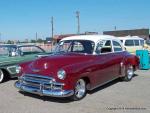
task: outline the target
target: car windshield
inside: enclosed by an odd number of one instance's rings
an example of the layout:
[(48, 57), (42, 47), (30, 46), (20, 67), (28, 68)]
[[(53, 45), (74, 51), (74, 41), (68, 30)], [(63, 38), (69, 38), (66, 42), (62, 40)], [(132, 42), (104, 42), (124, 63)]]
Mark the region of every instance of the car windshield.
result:
[(55, 50), (55, 53), (68, 52), (81, 53), (92, 54), (94, 49), (94, 42), (87, 40), (63, 40), (65, 41), (60, 41), (57, 46)]

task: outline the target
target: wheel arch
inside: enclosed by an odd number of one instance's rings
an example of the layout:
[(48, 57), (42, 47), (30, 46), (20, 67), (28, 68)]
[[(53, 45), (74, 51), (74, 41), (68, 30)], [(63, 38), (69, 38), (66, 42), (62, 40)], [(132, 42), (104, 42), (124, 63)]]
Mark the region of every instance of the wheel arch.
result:
[(79, 78), (82, 79), (86, 82), (87, 91), (88, 90), (90, 90), (91, 86), (91, 81), (89, 77), (88, 76), (84, 76), (84, 77)]
[(5, 77), (8, 78), (10, 78), (10, 74), (7, 69), (4, 68), (0, 68), (3, 72)]

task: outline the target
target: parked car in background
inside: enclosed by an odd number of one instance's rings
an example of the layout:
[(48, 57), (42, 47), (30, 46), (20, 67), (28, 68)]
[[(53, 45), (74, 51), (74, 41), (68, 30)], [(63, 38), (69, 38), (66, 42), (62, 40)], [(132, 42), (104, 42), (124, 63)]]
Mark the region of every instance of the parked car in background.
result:
[(144, 49), (146, 49), (150, 51), (150, 40), (146, 40), (144, 44)]
[(16, 77), (16, 72), (15, 65), (22, 62), (30, 61), (36, 58), (37, 55), (46, 54), (44, 50), (41, 48), (37, 46), (33, 45), (19, 45), (21, 46), (14, 45), (2, 44), (4, 45), (0, 45), (0, 83), (4, 81), (6, 78), (11, 77), (11, 78)]
[(127, 52), (124, 48), (121, 42), (116, 37), (105, 35), (83, 35), (79, 36), (74, 36), (65, 38), (60, 41), (57, 46), (55, 51), (52, 55), (40, 58), (30, 62), (22, 63), (16, 66), (16, 72), (18, 72), (18, 80), (15, 84), (16, 88), (22, 91), (40, 95), (42, 96), (63, 97), (69, 97), (75, 100), (79, 100), (86, 96), (87, 90), (91, 90), (118, 78), (121, 78), (126, 81), (130, 81), (134, 75), (134, 71), (138, 68), (139, 62), (138, 57)]
[(144, 39), (137, 36), (128, 36), (124, 37), (118, 37), (123, 44), (123, 45), (127, 51), (133, 54), (137, 53), (136, 52), (136, 50), (140, 50), (143, 49), (144, 45)]

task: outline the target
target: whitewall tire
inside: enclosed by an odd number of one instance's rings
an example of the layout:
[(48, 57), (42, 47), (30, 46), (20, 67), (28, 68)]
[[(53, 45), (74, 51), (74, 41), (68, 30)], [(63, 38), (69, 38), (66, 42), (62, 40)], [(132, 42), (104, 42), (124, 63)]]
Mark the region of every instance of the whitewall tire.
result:
[(74, 91), (74, 94), (71, 98), (75, 101), (80, 100), (85, 97), (87, 93), (86, 84), (85, 80), (81, 79), (79, 79), (76, 83)]
[(129, 81), (133, 78), (134, 74), (134, 69), (132, 65), (127, 65), (129, 66), (126, 66), (125, 72), (125, 76), (123, 78), (124, 81)]
[(4, 80), (4, 74), (2, 70), (0, 68), (0, 82), (1, 84)]

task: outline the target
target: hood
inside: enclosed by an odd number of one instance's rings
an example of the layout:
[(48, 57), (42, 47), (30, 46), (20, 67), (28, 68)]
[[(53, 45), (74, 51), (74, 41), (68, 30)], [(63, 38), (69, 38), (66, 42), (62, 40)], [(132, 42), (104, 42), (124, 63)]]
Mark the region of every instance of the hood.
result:
[(68, 66), (72, 64), (85, 62), (86, 61), (91, 60), (92, 56), (92, 55), (77, 54), (71, 53), (66, 53), (68, 54), (54, 55), (46, 56), (38, 59), (32, 62), (28, 67), (30, 71), (29, 73), (31, 73), (45, 75), (43, 74), (48, 75), (52, 74), (52, 75), (56, 74), (56, 72), (60, 69), (65, 68), (63, 67)]

